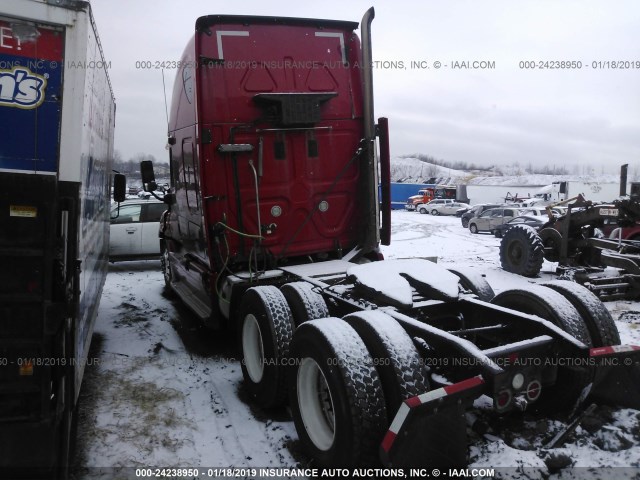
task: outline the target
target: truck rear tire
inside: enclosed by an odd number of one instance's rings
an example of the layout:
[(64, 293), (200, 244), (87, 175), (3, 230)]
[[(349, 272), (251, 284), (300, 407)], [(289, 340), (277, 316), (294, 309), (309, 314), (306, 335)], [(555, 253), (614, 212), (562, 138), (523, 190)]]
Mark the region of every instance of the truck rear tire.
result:
[(307, 453), (312, 457), (314, 464), (322, 468), (343, 468), (370, 467), (379, 465), (378, 450), (388, 425), (383, 394), (379, 376), (373, 365), (373, 361), (362, 340), (350, 325), (338, 318), (326, 318), (305, 322), (296, 330), (291, 346), (292, 368), (289, 384), (290, 404), (297, 433)]
[[(587, 326), (571, 303), (561, 294), (547, 287), (539, 285), (530, 285), (525, 289), (516, 289), (506, 290), (498, 294), (491, 303), (541, 317), (549, 321), (589, 347), (593, 346)], [(565, 366), (559, 366), (555, 385), (544, 387), (539, 399), (532, 406), (533, 410), (546, 413), (566, 409), (573, 407), (582, 394), (585, 387), (591, 382), (593, 373), (590, 369), (571, 369)]]
[(313, 285), (306, 282), (295, 282), (282, 285), (281, 290), (291, 310), (295, 325), (298, 326), (306, 321), (315, 319), (329, 317), (329, 312), (326, 303), (321, 295), (315, 291)]
[(284, 405), (286, 397), (286, 370), (289, 347), (293, 334), (294, 326), (291, 312), (284, 296), (275, 286), (260, 286), (248, 289), (242, 298), (239, 320), (239, 333), (242, 358), (241, 365), (245, 386), (253, 398), (263, 407), (270, 408)]
[(420, 356), (411, 338), (395, 319), (384, 313), (375, 311), (364, 311), (348, 315), (343, 319), (353, 327), (363, 341), (373, 360), (381, 381), (386, 405), (387, 417), (390, 422), (394, 418), (402, 402), (407, 399), (425, 393), (429, 390), (428, 374), (424, 362)]
[(544, 259), (544, 247), (539, 237), (534, 229), (530, 226), (516, 225), (506, 231), (500, 243), (500, 259), (502, 268), (509, 272), (529, 277), (536, 277), (541, 270)]
[(616, 345), (620, 345), (620, 338), (619, 333), (611, 314), (599, 298), (589, 290), (583, 286), (571, 281), (563, 280), (556, 280), (542, 284), (542, 285), (552, 289), (561, 294), (574, 306), (584, 321), (589, 331), (593, 347), (598, 347)]
[(492, 288), (483, 275), (470, 269), (460, 268), (455, 268), (453, 269), (447, 269), (452, 273), (459, 277), (461, 286), (465, 289), (470, 291), (477, 296), (480, 300), (488, 302), (492, 300), (495, 296), (495, 293)]

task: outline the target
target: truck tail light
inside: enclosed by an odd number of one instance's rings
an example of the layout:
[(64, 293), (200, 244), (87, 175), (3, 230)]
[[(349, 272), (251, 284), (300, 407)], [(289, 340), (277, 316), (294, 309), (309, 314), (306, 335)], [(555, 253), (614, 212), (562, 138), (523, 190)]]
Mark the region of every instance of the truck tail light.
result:
[(495, 403), (498, 410), (504, 410), (508, 408), (511, 403), (513, 396), (510, 390), (505, 389), (498, 393), (497, 397), (495, 399)]

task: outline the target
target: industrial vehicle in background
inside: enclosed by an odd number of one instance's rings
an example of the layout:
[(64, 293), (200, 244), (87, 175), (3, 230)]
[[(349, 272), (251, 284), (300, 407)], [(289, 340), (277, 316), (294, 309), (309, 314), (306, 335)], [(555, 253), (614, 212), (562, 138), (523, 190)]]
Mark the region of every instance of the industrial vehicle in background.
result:
[[(50, 2), (38, 0), (4, 0), (0, 5), (0, 406), (0, 478), (64, 478), (68, 468), (80, 388), (100, 298), (107, 271), (110, 209), (109, 200), (115, 114), (114, 98), (89, 2)], [(124, 179), (118, 176), (117, 188), (119, 200), (124, 197)]]
[(417, 206), (423, 204), (427, 204), (433, 200), (438, 199), (449, 200), (464, 203), (469, 203), (469, 200), (466, 195), (466, 185), (443, 185), (433, 184), (419, 190), (418, 194), (410, 196), (407, 200), (404, 209), (410, 211), (416, 211)]
[[(163, 197), (168, 209), (160, 223), (162, 266), (166, 283), (210, 328), (235, 328), (240, 346), (244, 384), (252, 399), (266, 409), (289, 403), (300, 442), (315, 466), (329, 467), (451, 465), (465, 465), (467, 452), (465, 412), (480, 395), (487, 394), (500, 414), (521, 406), (555, 412), (575, 404), (588, 384), (611, 400), (627, 404), (637, 398), (637, 385), (599, 388), (603, 381), (627, 381), (630, 370), (637, 367), (639, 350), (606, 347), (620, 342), (614, 323), (600, 302), (579, 285), (560, 283), (523, 290), (508, 290), (497, 295), (478, 272), (450, 271), (425, 260), (382, 260), (378, 245), (390, 243), (389, 149), (387, 120), (374, 118), (370, 27), (375, 14), (372, 8), (364, 14), (358, 39), (355, 22), (296, 18), (215, 15), (200, 17), (182, 58), (173, 93), (169, 130), (172, 190)], [(629, 369), (600, 366), (600, 359), (613, 355), (633, 361)], [(141, 163), (145, 191), (156, 189), (152, 164)], [(570, 367), (544, 359), (575, 358)]]
[[(568, 204), (566, 214), (552, 218), (536, 231), (525, 226), (514, 226), (504, 234), (500, 247), (501, 266), (507, 271), (530, 277), (537, 276), (542, 268), (543, 260), (558, 262), (558, 272), (579, 282), (604, 300), (640, 298), (640, 243), (635, 240), (624, 240), (621, 234), (627, 230), (627, 238), (631, 236), (640, 219), (640, 183), (632, 182), (630, 195), (626, 196), (626, 166), (623, 166), (620, 185), (620, 198), (608, 203), (596, 203), (586, 200), (581, 195), (557, 204)], [(616, 228), (615, 233), (608, 238), (602, 232)]]

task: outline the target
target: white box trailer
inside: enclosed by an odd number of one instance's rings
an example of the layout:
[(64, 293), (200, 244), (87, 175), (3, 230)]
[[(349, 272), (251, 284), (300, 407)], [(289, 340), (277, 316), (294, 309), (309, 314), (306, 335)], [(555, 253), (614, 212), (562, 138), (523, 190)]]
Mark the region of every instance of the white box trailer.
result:
[(70, 433), (98, 306), (107, 271), (110, 205), (110, 186), (115, 120), (115, 102), (102, 50), (89, 3), (84, 1), (3, 0), (0, 6), (0, 443), (0, 465), (5, 477), (24, 474), (26, 468), (35, 469), (50, 477), (52, 471), (64, 477), (69, 456)]

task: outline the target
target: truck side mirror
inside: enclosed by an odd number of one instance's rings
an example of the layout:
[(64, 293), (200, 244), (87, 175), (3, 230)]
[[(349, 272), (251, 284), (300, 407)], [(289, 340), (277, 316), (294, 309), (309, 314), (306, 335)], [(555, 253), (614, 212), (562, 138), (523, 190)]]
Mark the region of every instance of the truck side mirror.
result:
[(157, 189), (157, 185), (155, 181), (155, 175), (152, 161), (146, 160), (140, 162), (140, 169), (144, 192), (152, 192)]
[(123, 202), (126, 198), (126, 175), (119, 173), (115, 173), (113, 179), (113, 198), (117, 203)]

